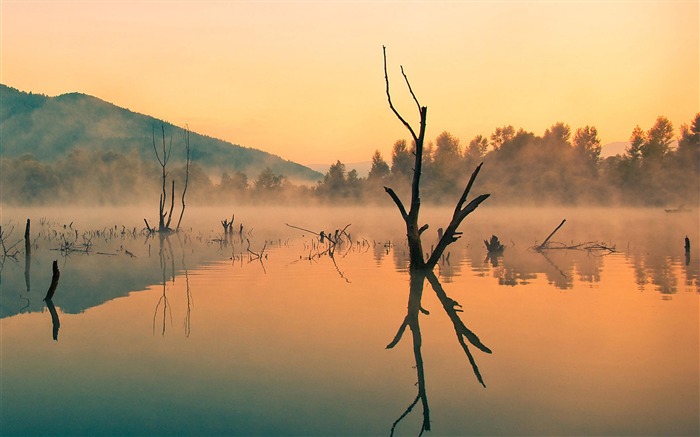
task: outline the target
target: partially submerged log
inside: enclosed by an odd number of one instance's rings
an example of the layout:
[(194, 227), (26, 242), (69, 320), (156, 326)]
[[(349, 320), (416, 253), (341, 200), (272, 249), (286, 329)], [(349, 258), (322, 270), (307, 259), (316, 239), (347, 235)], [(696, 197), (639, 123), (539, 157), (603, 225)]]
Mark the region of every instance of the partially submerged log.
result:
[(543, 243), (538, 246), (537, 246), (536, 250), (539, 251), (543, 250), (543, 249), (547, 248), (547, 245), (552, 236), (563, 226), (567, 219), (563, 219), (561, 223), (549, 234), (543, 242)]
[(593, 241), (567, 245), (567, 244), (558, 242), (550, 241), (552, 237), (564, 224), (567, 221), (564, 219), (548, 236), (541, 244), (530, 247), (533, 250), (541, 253), (547, 250), (585, 250), (591, 252), (604, 252), (611, 253), (616, 252), (615, 247), (606, 246), (606, 244)]

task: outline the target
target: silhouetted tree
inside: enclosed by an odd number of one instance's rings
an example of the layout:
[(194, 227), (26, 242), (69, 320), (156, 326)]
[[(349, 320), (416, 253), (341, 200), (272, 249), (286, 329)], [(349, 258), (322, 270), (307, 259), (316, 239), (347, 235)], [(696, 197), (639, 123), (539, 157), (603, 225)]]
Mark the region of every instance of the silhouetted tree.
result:
[(279, 174), (275, 174), (270, 167), (266, 167), (259, 175), (254, 184), (255, 189), (259, 191), (277, 191), (281, 189), (286, 176)]
[(670, 145), (673, 140), (673, 127), (671, 122), (665, 117), (659, 116), (654, 124), (647, 133), (645, 142), (641, 149), (642, 157), (646, 160), (659, 160), (664, 158), (670, 151)]
[(488, 146), (488, 140), (481, 135), (476, 135), (470, 142), (466, 149), (464, 154), (464, 158), (468, 168), (474, 165), (482, 160), (485, 156), (487, 152)]
[(685, 124), (681, 125), (680, 130), (681, 135), (678, 141), (677, 157), (680, 167), (684, 168), (684, 172), (689, 172), (697, 176), (700, 172), (700, 113), (697, 113), (689, 125)]
[(598, 133), (596, 128), (592, 126), (585, 126), (585, 127), (577, 129), (573, 139), (573, 147), (578, 159), (581, 159), (593, 172), (596, 169), (600, 159), (601, 147), (601, 142), (598, 137)]
[(511, 125), (497, 128), (494, 132), (490, 137), (491, 143), (494, 149), (497, 150), (501, 148), (503, 144), (512, 140), (516, 133), (514, 127)]
[(368, 175), (368, 180), (382, 180), (386, 178), (390, 175), (390, 168), (386, 161), (383, 158), (379, 150), (376, 150), (372, 157), (372, 163), (371, 168)]
[(236, 171), (232, 176), (227, 172), (222, 172), (221, 180), (219, 185), (219, 189), (223, 191), (240, 191), (244, 190), (248, 188), (248, 178), (246, 174), (240, 171)]
[(413, 162), (412, 149), (408, 148), (406, 140), (399, 140), (395, 142), (392, 151), (392, 157), (391, 174), (396, 178), (411, 178)]

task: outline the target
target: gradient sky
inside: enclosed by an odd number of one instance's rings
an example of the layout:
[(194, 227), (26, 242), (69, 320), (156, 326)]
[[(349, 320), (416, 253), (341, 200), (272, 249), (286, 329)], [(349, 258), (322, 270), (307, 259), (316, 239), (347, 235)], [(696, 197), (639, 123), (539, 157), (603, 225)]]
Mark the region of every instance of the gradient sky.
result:
[(394, 141), (409, 135), (388, 108), (384, 87), (381, 45), (387, 45), (392, 97), (405, 118), (417, 124), (418, 114), (406, 91), (398, 66), (403, 65), (422, 105), (428, 106), (428, 139), (434, 139), (443, 129), (460, 138), (464, 146), (477, 134), (490, 135), (497, 127), (510, 124), (539, 134), (559, 120), (569, 124), (573, 130), (586, 125), (596, 126), (603, 143), (627, 140), (637, 123), (646, 131), (660, 114), (669, 117), (676, 129), (700, 111), (700, 70), (699, 1), (359, 1), (1, 1), (1, 82), (24, 91), (54, 95), (76, 91), (92, 95), (134, 111), (151, 115), (240, 145), (261, 149), (304, 164), (364, 161), (378, 148), (388, 161)]

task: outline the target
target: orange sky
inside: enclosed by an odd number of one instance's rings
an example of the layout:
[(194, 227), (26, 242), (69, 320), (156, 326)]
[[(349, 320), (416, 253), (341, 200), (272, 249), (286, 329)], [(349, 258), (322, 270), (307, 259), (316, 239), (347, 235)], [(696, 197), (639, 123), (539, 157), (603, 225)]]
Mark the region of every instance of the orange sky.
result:
[(677, 128), (700, 111), (699, 34), (699, 1), (452, 1), (446, 2), (354, 1), (1, 1), (1, 82), (18, 89), (52, 95), (79, 91), (179, 125), (189, 124), (192, 130), (280, 155), (303, 164), (364, 161), (378, 148), (388, 161), (394, 140), (409, 136), (389, 110), (385, 97), (381, 46), (387, 45), (394, 101), (408, 120), (417, 121), (415, 105), (407, 100), (398, 65), (403, 64), (422, 105), (429, 106), (428, 138), (433, 139), (444, 129), (461, 139), (464, 146), (477, 134), (490, 135), (496, 127), (511, 124), (539, 134), (559, 120), (573, 127), (596, 125), (603, 143), (626, 140), (637, 123), (647, 131), (658, 115), (666, 115)]

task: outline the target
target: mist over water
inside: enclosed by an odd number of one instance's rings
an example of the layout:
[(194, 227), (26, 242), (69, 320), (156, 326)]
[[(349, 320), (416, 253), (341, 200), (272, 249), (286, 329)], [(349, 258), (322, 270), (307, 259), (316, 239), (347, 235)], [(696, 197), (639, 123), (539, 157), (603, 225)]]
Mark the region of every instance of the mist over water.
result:
[[(404, 223), (395, 207), (275, 207), (271, 206), (187, 207), (180, 234), (149, 237), (142, 219), (157, 220), (157, 205), (128, 208), (2, 208), (2, 232), (15, 228), (9, 240), (22, 239), (26, 217), (32, 220), (31, 268), (27, 275), (24, 255), (3, 260), (0, 315), (3, 341), (2, 434), (250, 435), (386, 435), (416, 395), (416, 372), (410, 329), (393, 349), (386, 349), (406, 315), (410, 281)], [(492, 351), (490, 355), (469, 345), (486, 387), (479, 385), (437, 292), (425, 281), (420, 316), (424, 380), (435, 435), (560, 435), (564, 434), (691, 435), (698, 432), (698, 302), (700, 279), (697, 215), (639, 208), (501, 208), (484, 204), (462, 223), (463, 237), (449, 247), (435, 269), (436, 277), (464, 324)], [(422, 238), (426, 252), (437, 240), (438, 229), (448, 223), (453, 209), (423, 205), (421, 218), (430, 225)], [(564, 218), (566, 222), (550, 240), (569, 245), (593, 241), (614, 249), (613, 254), (578, 250), (533, 251)], [(353, 242), (337, 249), (331, 259), (317, 233), (331, 234), (345, 227)], [(53, 301), (56, 318), (42, 299), (50, 284), (52, 260), (58, 260), (61, 275)], [(395, 426), (398, 434), (413, 435), (422, 419), (419, 405)], [(488, 257), (483, 241), (496, 234), (505, 246), (502, 256)], [(90, 252), (57, 250), (75, 239), (78, 246), (86, 235), (93, 235)], [(221, 221), (234, 215), (233, 235), (225, 236)], [(683, 247), (686, 234), (693, 245), (688, 260)]]

